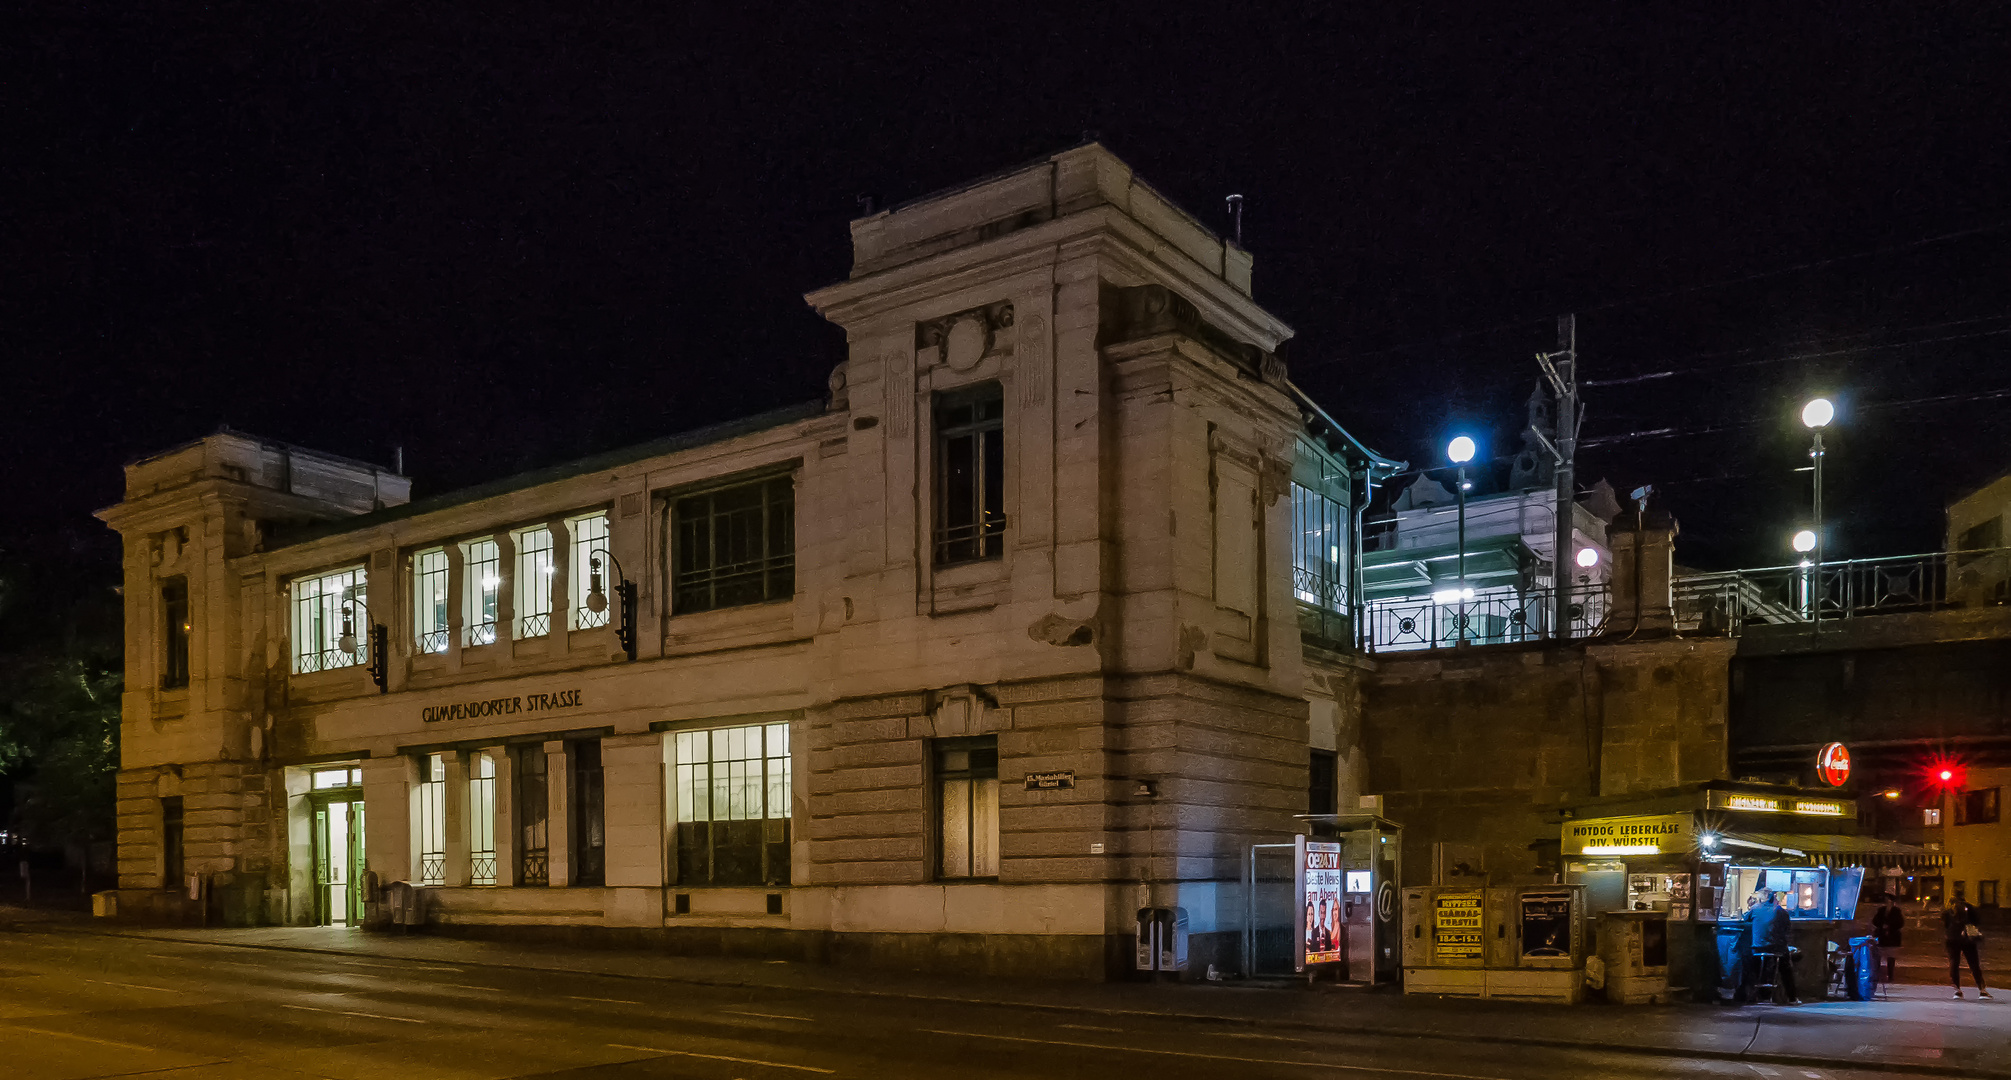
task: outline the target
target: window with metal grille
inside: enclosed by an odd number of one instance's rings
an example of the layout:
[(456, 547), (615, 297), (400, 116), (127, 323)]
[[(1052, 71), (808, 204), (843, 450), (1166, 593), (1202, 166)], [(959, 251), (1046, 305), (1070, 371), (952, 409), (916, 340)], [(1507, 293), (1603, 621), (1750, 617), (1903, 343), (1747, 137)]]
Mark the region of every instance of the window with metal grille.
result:
[(595, 561), (598, 560), (604, 598), (608, 595), (608, 582), (612, 581), (611, 566), (606, 556), (609, 548), (609, 522), (606, 513), (596, 513), (571, 519), (568, 528), (572, 541), (572, 560), (570, 566), (570, 585), (574, 629), (587, 629), (607, 625), (615, 606), (610, 604), (597, 613), (586, 604), (595, 574)]
[(419, 825), (419, 862), (418, 885), (442, 885), (445, 880), (445, 766), (443, 754), (430, 754), (421, 760), (422, 777), (418, 797)]
[(935, 408), (936, 452), (936, 525), (935, 564), (939, 566), (1001, 557), (1006, 521), (1004, 502), (1003, 400), (1000, 386), (994, 383), (942, 395)]
[(495, 885), (499, 883), (496, 846), (495, 761), (489, 752), (478, 752), (470, 756), (470, 770), (468, 782), (470, 856), (470, 883), (474, 885)]
[(1293, 561), (1293, 583), (1295, 596), (1301, 602), (1332, 611), (1347, 611), (1348, 586), (1345, 567), (1348, 548), (1348, 524), (1346, 511), (1340, 502), (1310, 487), (1295, 483), (1292, 487), (1294, 519)]
[(413, 588), (414, 646), (419, 654), (435, 654), (447, 652), (449, 645), (449, 557), (444, 547), (414, 553), (412, 566)]
[(938, 877), (945, 879), (996, 878), (999, 869), (998, 756), (996, 735), (979, 737), (938, 740), (934, 743), (939, 847)]
[(550, 633), (555, 569), (553, 536), (549, 528), (539, 527), (515, 533), (516, 559), (514, 585), (514, 600), (518, 639), (546, 636)]
[(547, 756), (541, 744), (516, 748), (513, 775), (517, 838), (517, 882), (522, 885), (543, 885), (549, 882)]
[(679, 883), (689, 885), (781, 885), (790, 882), (791, 795), (788, 727), (787, 723), (675, 732), (672, 747), (677, 797), (677, 862)]
[[(291, 583), (294, 672), (309, 673), (353, 666), (366, 662), (368, 641), (364, 612), (368, 602), (364, 569), (361, 565), (315, 576), (298, 578)], [(350, 612), (354, 652), (341, 650), (340, 644), (344, 629), (344, 605), (351, 599), (363, 601)]]
[(501, 583), (499, 546), (492, 538), (467, 542), (463, 547), (464, 563), (464, 646), (481, 646), (495, 643), (498, 637), (497, 625)]
[(674, 580), (673, 613), (689, 613), (790, 598), (794, 593), (794, 482), (790, 476), (780, 476), (681, 497), (674, 502)]
[(570, 768), (570, 783), (568, 787), (572, 872), (569, 879), (572, 885), (602, 885), (605, 879), (605, 811), (603, 776), (599, 740), (585, 740), (568, 743), (568, 761)]
[(188, 686), (190, 673), (190, 638), (191, 624), (188, 588), (185, 576), (163, 580), (161, 588), (164, 651), (161, 684), (165, 689)]

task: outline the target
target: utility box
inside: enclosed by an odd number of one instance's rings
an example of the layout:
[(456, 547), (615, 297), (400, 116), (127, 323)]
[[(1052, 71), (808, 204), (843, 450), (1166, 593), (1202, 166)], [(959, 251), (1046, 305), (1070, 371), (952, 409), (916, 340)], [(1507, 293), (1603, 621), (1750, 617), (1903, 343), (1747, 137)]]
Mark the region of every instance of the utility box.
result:
[(1572, 886), (1540, 886), (1486, 889), (1450, 886), (1407, 889), (1404, 894), (1403, 952), (1406, 993), (1574, 1003), (1581, 1000), (1585, 944), (1576, 924), (1584, 902), (1583, 889)]
[(1652, 911), (1615, 911), (1601, 913), (1598, 937), (1598, 953), (1603, 969), (1603, 994), (1608, 1001), (1618, 1004), (1656, 1004), (1669, 1002), (1668, 963), (1669, 958), (1667, 913)]
[(1475, 997), (1486, 997), (1486, 942), (1489, 931), (1485, 889), (1436, 886), (1404, 890), (1404, 988), (1406, 993)]

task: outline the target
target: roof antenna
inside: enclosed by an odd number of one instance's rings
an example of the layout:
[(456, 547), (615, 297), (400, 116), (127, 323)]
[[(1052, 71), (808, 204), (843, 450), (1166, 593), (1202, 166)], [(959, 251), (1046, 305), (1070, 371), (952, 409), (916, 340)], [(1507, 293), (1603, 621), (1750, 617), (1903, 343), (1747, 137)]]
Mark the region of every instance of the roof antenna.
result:
[(1233, 240), (1236, 245), (1241, 247), (1243, 243), (1242, 226), (1242, 208), (1245, 197), (1240, 194), (1229, 194), (1225, 201), (1233, 222)]
[(855, 198), (859, 209), (862, 216), (869, 216), (877, 211), (877, 197), (871, 193), (860, 193)]
[(393, 463), (393, 471), (395, 475), (401, 476), (405, 475), (403, 446), (394, 446)]

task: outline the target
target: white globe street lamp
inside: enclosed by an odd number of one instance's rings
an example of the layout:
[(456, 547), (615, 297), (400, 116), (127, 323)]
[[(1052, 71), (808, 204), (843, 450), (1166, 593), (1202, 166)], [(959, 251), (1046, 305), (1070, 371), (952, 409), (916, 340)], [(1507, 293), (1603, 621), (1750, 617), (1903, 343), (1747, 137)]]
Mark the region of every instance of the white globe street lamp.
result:
[[(1813, 549), (1815, 569), (1812, 584), (1817, 595), (1811, 597), (1814, 630), (1819, 631), (1821, 616), (1820, 582), (1821, 578), (1820, 568), (1824, 561), (1823, 544), (1823, 429), (1831, 423), (1835, 415), (1834, 404), (1826, 398), (1816, 397), (1806, 403), (1801, 412), (1801, 421), (1814, 433), (1810, 454), (1813, 464), (1813, 505), (1814, 527), (1812, 535), (1806, 530), (1796, 536), (1797, 550), (1805, 552)], [(1811, 548), (1799, 547), (1802, 535), (1810, 535)]]
[(1458, 517), (1457, 548), (1457, 598), (1463, 603), (1458, 625), (1459, 641), (1466, 641), (1466, 624), (1464, 601), (1472, 596), (1472, 590), (1468, 587), (1465, 575), (1465, 541), (1466, 537), (1465, 500), (1468, 485), (1465, 476), (1465, 464), (1473, 459), (1477, 449), (1475, 441), (1467, 436), (1461, 435), (1453, 438), (1447, 445), (1447, 458), (1457, 466), (1457, 495)]
[(1599, 550), (1591, 548), (1581, 548), (1574, 559), (1579, 567), (1590, 570), (1600, 562)]
[(1803, 529), (1793, 535), (1791, 543), (1794, 550), (1799, 553), (1806, 553), (1812, 551), (1817, 545), (1817, 534), (1812, 530)]

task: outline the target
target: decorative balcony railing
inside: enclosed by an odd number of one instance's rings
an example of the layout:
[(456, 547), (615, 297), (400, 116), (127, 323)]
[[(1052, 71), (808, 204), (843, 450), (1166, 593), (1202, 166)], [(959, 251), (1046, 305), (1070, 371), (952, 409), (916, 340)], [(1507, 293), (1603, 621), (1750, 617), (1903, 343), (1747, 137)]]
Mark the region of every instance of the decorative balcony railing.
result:
[(1525, 643), (1557, 637), (1576, 638), (1592, 636), (1603, 630), (1610, 610), (1610, 593), (1604, 584), (1569, 586), (1567, 621), (1561, 634), (1552, 631), (1556, 621), (1553, 591), (1549, 588), (1486, 590), (1464, 600), (1439, 601), (1428, 597), (1379, 599), (1365, 604), (1362, 614), (1362, 648), (1370, 652), (1411, 651), (1477, 645)]
[(1988, 549), (1794, 565), (1683, 575), (1671, 583), (1677, 628), (1683, 632), (1737, 635), (1749, 624), (1792, 625), (1865, 616), (1999, 605), (2011, 602), (2011, 548)]

